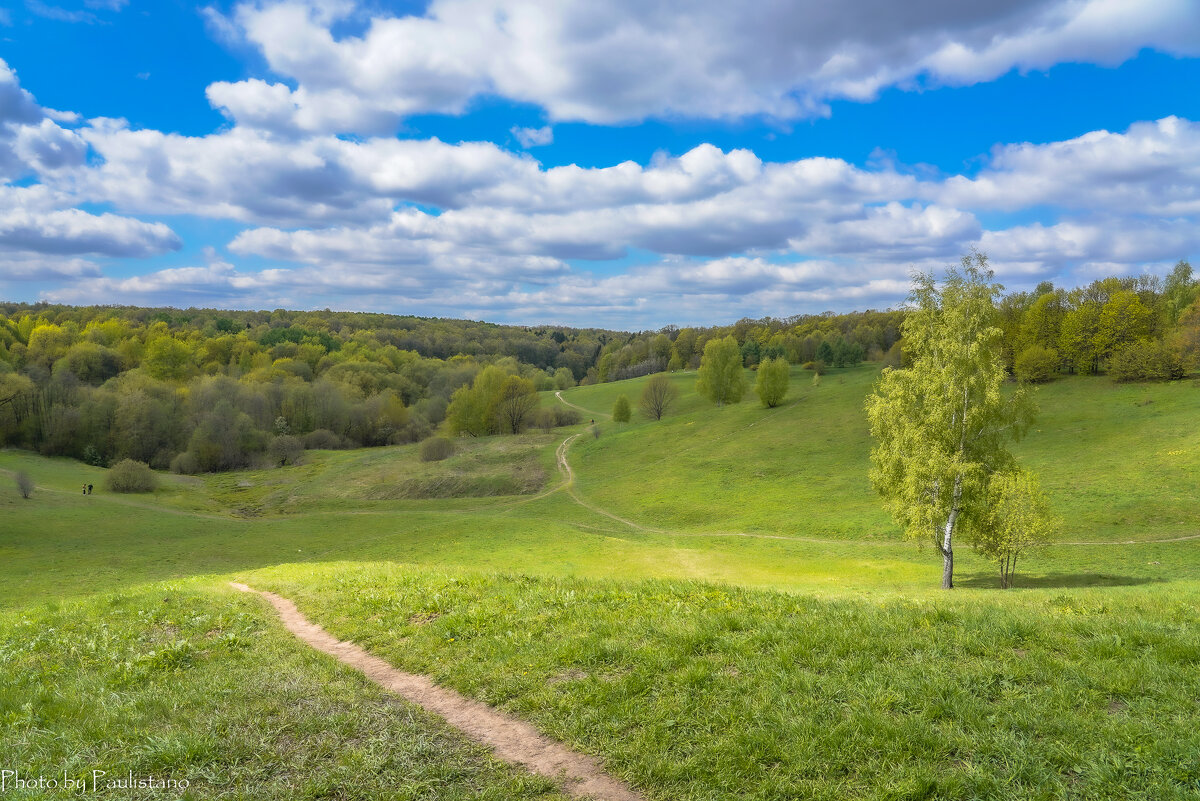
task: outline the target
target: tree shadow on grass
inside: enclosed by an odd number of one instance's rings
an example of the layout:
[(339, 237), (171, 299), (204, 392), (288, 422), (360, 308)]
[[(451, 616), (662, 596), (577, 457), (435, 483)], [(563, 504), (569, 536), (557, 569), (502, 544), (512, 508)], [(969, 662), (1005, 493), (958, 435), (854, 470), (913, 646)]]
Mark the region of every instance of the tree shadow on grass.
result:
[[(1037, 575), (1024, 575), (1018, 572), (1014, 578), (1013, 589), (1134, 586), (1166, 582), (1163, 578), (1147, 576), (1127, 576), (1104, 573), (1049, 573)], [(976, 572), (956, 578), (954, 586), (966, 589), (1000, 589), (998, 573), (986, 572)]]

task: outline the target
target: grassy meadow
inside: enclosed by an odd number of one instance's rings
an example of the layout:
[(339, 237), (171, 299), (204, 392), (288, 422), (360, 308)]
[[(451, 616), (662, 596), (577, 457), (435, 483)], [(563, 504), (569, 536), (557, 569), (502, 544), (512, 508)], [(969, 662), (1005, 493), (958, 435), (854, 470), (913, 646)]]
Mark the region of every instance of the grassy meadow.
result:
[[(163, 475), (153, 495), (110, 495), (101, 469), (16, 451), (0, 452), (0, 754), (23, 773), (82, 775), (92, 770), (187, 777), (192, 787), (147, 798), (555, 798), (554, 785), (498, 763), (430, 717), (289, 637), (263, 602), (228, 590), (231, 578), (289, 596), (310, 617), (390, 661), (522, 716), (549, 734), (595, 756), (650, 798), (1200, 798), (1200, 742), (1194, 724), (1200, 692), (1200, 538), (1199, 389), (1193, 382), (1117, 386), (1102, 378), (1067, 378), (1040, 389), (1038, 423), (1015, 449), (1021, 463), (1037, 472), (1065, 526), (1060, 542), (1023, 561), (1014, 591), (999, 591), (994, 567), (959, 544), (956, 592), (939, 592), (940, 556), (900, 537), (866, 480), (869, 441), (862, 405), (878, 370), (865, 365), (821, 377), (796, 369), (783, 407), (763, 410), (754, 397), (717, 409), (694, 393), (695, 373), (672, 374), (681, 396), (663, 421), (647, 421), (635, 412), (644, 379), (565, 390), (561, 398), (588, 411), (583, 425), (546, 434), (456, 440), (459, 451), (444, 462), (420, 463), (416, 446), (309, 453), (300, 466), (192, 477)], [(608, 415), (622, 392), (636, 408), (632, 423), (613, 423)], [(38, 485), (31, 499), (20, 498), (10, 474), (25, 470)], [(570, 484), (556, 466), (555, 449), (569, 436)]]

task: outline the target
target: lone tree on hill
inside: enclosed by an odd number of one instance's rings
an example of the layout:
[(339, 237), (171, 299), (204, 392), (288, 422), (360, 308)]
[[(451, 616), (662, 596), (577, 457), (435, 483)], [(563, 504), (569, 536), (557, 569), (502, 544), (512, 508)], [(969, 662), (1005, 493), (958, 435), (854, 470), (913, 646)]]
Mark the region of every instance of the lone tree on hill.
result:
[(706, 343), (698, 373), (697, 390), (719, 406), (740, 401), (745, 391), (746, 385), (741, 352), (736, 340), (732, 335), (723, 338), (710, 340)]
[(1006, 589), (1012, 586), (1018, 557), (1029, 549), (1045, 544), (1054, 536), (1061, 524), (1050, 510), (1048, 500), (1034, 475), (1023, 470), (994, 474), (988, 488), (989, 520), (976, 537), (975, 546), (984, 556), (996, 561), (999, 567), (1001, 587)]
[(22, 498), (29, 499), (33, 493), (34, 487), (34, 483), (30, 476), (25, 471), (20, 471), (16, 473), (15, 479), (18, 490)]
[(612, 418), (614, 422), (629, 422), (631, 418), (631, 408), (630, 403), (626, 395), (622, 394), (617, 397), (612, 414)]
[(771, 358), (760, 363), (756, 378), (755, 390), (763, 407), (768, 408), (773, 408), (781, 404), (786, 395), (789, 381), (789, 364), (785, 358)]
[(655, 375), (647, 382), (643, 390), (639, 403), (640, 409), (645, 416), (657, 420), (661, 420), (678, 396), (678, 390), (666, 375)]
[(867, 399), (866, 410), (875, 445), (871, 453), (871, 481), (909, 538), (931, 538), (944, 559), (942, 589), (953, 588), (953, 537), (960, 528), (977, 530), (988, 521), (988, 483), (993, 474), (1012, 468), (1015, 461), (1005, 445), (1023, 433), (1033, 418), (1034, 409), (1023, 385), (1007, 400), (1000, 390), (1006, 379), (995, 299), (1003, 288), (993, 282), (985, 254), (974, 252), (962, 259), (961, 269), (950, 269), (940, 288), (931, 273), (915, 273), (910, 298), (912, 309), (902, 326), (903, 338), (913, 364), (907, 369), (885, 368), (873, 394)]

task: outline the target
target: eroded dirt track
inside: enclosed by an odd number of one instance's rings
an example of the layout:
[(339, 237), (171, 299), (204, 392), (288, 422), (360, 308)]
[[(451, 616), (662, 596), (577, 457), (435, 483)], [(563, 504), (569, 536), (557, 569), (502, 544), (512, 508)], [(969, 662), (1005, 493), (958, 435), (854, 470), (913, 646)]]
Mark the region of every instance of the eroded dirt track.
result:
[(564, 790), (575, 797), (596, 799), (600, 801), (643, 801), (643, 797), (622, 782), (607, 774), (595, 759), (544, 736), (528, 723), (436, 684), (426, 676), (401, 671), (353, 643), (339, 640), (320, 626), (308, 620), (289, 599), (269, 592), (256, 590), (242, 583), (230, 582), (235, 589), (260, 595), (276, 609), (285, 627), (303, 642), (362, 672), (378, 685), (438, 715), (469, 737), (489, 747), (499, 759), (522, 766), (533, 772), (560, 782)]

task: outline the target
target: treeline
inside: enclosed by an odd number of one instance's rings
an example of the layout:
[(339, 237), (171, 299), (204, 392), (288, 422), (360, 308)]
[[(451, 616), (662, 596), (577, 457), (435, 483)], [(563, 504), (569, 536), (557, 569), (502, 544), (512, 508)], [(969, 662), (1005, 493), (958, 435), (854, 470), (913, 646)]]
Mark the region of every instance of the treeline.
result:
[[(538, 414), (536, 391), (573, 386), (588, 373), (610, 338), (628, 335), (597, 329), (504, 326), (466, 321), (334, 312), (254, 312), (0, 304), (0, 442), (104, 465), (128, 458), (187, 474), (293, 461), (304, 448), (337, 448), (403, 443), (425, 439), (442, 423), (456, 391), (473, 386), (481, 370), (514, 378), (533, 403), (515, 426), (563, 424), (566, 416)], [(511, 414), (506, 424), (487, 427), (482, 433), (515, 429)], [(498, 413), (502, 404), (489, 399), (483, 409)]]
[[(456, 320), (345, 312), (234, 311), (0, 303), (0, 443), (107, 465), (126, 458), (190, 473), (294, 461), (305, 448), (357, 447), (420, 441), (439, 429), (475, 436), (570, 424), (571, 415), (540, 407), (537, 392), (698, 367), (707, 342), (733, 337), (745, 368), (780, 359), (817, 368), (853, 366), (864, 360), (903, 365), (902, 310), (741, 320), (728, 326), (632, 332), (550, 326), (525, 327)], [(1020, 380), (1045, 381), (1065, 373), (1107, 373), (1118, 381), (1181, 378), (1200, 362), (1200, 301), (1190, 265), (1182, 260), (1168, 277), (1106, 278), (1069, 291), (1048, 284), (1000, 298), (1006, 367)]]
[[(1047, 381), (1064, 374), (1107, 374), (1117, 381), (1175, 380), (1200, 367), (1200, 289), (1188, 261), (1180, 261), (1166, 278), (1152, 275), (1101, 278), (1083, 287), (1067, 290), (1042, 282), (1031, 292), (1010, 293), (999, 299), (1006, 369), (1015, 377), (1032, 382)], [(679, 329), (672, 327), (611, 340), (602, 349), (595, 368), (588, 373), (589, 379), (600, 382), (698, 366), (707, 342), (732, 336), (738, 344), (745, 367), (753, 368), (773, 357), (820, 368), (852, 366), (864, 360), (899, 366), (904, 363), (901, 327), (906, 312), (893, 310), (741, 320), (730, 326)]]
[(1164, 380), (1181, 378), (1197, 367), (1200, 360), (1200, 290), (1188, 261), (1180, 261), (1165, 279), (1152, 275), (1097, 280), (1085, 287), (1065, 290), (1044, 282), (1032, 292), (1006, 295), (1000, 303), (1006, 367), (1019, 378), (1030, 382), (1048, 381), (1063, 373), (1091, 374), (1106, 373), (1118, 381)]
[(659, 331), (627, 335), (625, 339), (613, 339), (602, 348), (596, 366), (586, 377), (595, 383), (641, 376), (663, 371), (698, 368), (706, 343), (731, 336), (738, 342), (745, 368), (754, 368), (767, 359), (783, 358), (794, 364), (810, 363), (836, 367), (853, 366), (865, 360), (900, 363), (900, 327), (904, 317), (903, 310), (870, 311), (840, 314), (800, 315), (784, 318), (743, 319), (732, 325), (703, 328), (680, 328), (669, 326)]

